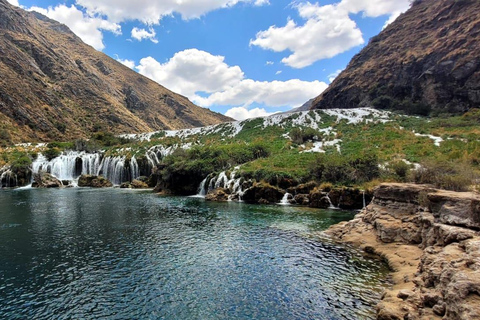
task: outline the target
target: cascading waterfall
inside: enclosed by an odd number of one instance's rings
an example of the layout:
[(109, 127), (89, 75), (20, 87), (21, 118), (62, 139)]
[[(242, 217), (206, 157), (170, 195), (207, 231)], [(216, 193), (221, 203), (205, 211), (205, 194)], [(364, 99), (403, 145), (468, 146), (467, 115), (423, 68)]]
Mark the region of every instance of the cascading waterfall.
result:
[(32, 169), (33, 173), (38, 173), (44, 171), (49, 173), (61, 180), (76, 181), (80, 175), (102, 175), (109, 180), (115, 185), (119, 185), (123, 182), (135, 179), (140, 176), (140, 171), (138, 163), (134, 155), (126, 167), (126, 157), (122, 156), (110, 157), (112, 156), (105, 157), (100, 153), (89, 153), (73, 151), (68, 151), (50, 161), (40, 153), (32, 165)]
[(243, 178), (235, 178), (236, 172), (240, 167), (235, 167), (233, 172), (231, 172), (230, 177), (228, 177), (226, 171), (224, 171), (213, 177), (209, 181), (210, 175), (208, 176), (200, 183), (197, 196), (201, 196), (203, 197), (210, 191), (214, 189), (221, 188), (228, 189), (230, 192), (229, 200), (233, 199), (237, 196), (239, 201), (243, 200), (242, 199), (243, 193), (242, 186)]
[(16, 187), (18, 184), (18, 182), (16, 174), (11, 171), (9, 169), (1, 173), (0, 178), (0, 188), (9, 188)]
[(290, 204), (289, 200), (293, 198), (292, 194), (291, 194), (287, 192), (286, 192), (281, 200), (279, 204), (282, 205), (288, 205)]
[(335, 207), (332, 202), (328, 194), (325, 195), (325, 196), (327, 199), (329, 203), (329, 209), (338, 209), (338, 207)]
[(205, 197), (206, 194), (205, 185), (207, 181), (208, 177), (201, 181), (200, 185), (198, 189), (198, 193), (197, 195), (201, 197)]

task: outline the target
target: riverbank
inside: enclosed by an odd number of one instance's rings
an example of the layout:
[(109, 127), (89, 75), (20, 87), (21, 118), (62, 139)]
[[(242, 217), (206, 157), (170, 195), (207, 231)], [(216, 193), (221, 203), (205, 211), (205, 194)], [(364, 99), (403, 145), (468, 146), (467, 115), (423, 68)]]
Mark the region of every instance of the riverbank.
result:
[(381, 301), (377, 306), (377, 319), (385, 320), (408, 319), (437, 319), (462, 320), (480, 319), (480, 194), (468, 192), (461, 193), (434, 189), (427, 185), (397, 184), (381, 184), (375, 191), (373, 201), (352, 220), (330, 227), (325, 233), (336, 241), (351, 244), (382, 257), (387, 261), (392, 271), (393, 286), (384, 293)]

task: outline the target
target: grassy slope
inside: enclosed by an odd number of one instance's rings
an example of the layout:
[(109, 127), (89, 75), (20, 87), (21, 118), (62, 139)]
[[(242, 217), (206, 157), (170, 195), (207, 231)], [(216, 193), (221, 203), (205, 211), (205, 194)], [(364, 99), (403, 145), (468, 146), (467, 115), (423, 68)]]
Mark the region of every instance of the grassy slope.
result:
[[(312, 169), (320, 159), (357, 159), (369, 155), (374, 155), (381, 166), (403, 159), (413, 163), (418, 163), (431, 159), (460, 162), (477, 168), (480, 162), (480, 142), (479, 138), (480, 110), (473, 110), (462, 116), (443, 118), (430, 118), (412, 117), (363, 109), (359, 111), (351, 110), (320, 110), (255, 119), (192, 130), (159, 132), (153, 135), (149, 141), (130, 141), (120, 146), (101, 147), (110, 155), (124, 155), (128, 157), (135, 155), (137, 159), (144, 157), (147, 150), (155, 146), (169, 147), (173, 150), (187, 145), (184, 151), (178, 151), (162, 160), (170, 167), (183, 166), (190, 170), (195, 170), (200, 177), (214, 171), (228, 170), (241, 163), (241, 174), (260, 178), (275, 175), (290, 178), (294, 178), (300, 182), (312, 180)], [(288, 135), (292, 136), (297, 127), (303, 132), (315, 130), (316, 138), (301, 142), (301, 136), (294, 142)], [(0, 166), (18, 156), (18, 147), (9, 149), (0, 153)], [(321, 148), (325, 153), (306, 152), (320, 142), (327, 143), (337, 138), (340, 142)], [(443, 140), (439, 145), (435, 145), (435, 140), (425, 135), (437, 136)], [(349, 113), (353, 112), (364, 115), (360, 117)]]

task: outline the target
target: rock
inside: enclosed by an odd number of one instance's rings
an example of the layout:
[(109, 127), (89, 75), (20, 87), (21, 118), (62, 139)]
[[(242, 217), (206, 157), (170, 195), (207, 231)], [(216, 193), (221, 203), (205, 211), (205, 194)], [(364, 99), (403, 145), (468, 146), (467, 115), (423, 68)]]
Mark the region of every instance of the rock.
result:
[(86, 175), (81, 175), (79, 178), (78, 182), (78, 186), (81, 187), (104, 188), (111, 187), (114, 185), (111, 182), (102, 176)]
[(63, 186), (62, 182), (55, 177), (50, 174), (46, 172), (41, 172), (33, 175), (34, 183), (32, 183), (32, 187), (39, 188), (59, 188), (63, 187)]
[(330, 202), (326, 194), (326, 193), (318, 191), (312, 191), (309, 196), (309, 206), (313, 208), (319, 208), (326, 209), (330, 207)]
[(294, 202), (299, 205), (305, 205), (305, 206), (309, 205), (309, 195), (307, 194), (298, 194), (294, 196)]
[(316, 188), (317, 186), (316, 182), (312, 182), (314, 181), (303, 184), (301, 184), (297, 186), (288, 188), (287, 191), (289, 193), (293, 195), (302, 194), (309, 194), (312, 190)]
[(205, 197), (205, 200), (209, 201), (222, 202), (228, 201), (228, 197), (229, 197), (227, 190), (223, 188), (219, 188), (209, 191)]
[(284, 195), (282, 191), (276, 187), (272, 186), (269, 184), (264, 182), (260, 182), (255, 184), (251, 187), (245, 190), (241, 199), (248, 203), (261, 203), (259, 202), (262, 198), (262, 204), (269, 203), (276, 203), (280, 202)]
[[(374, 192), (374, 200), (350, 221), (333, 226), (325, 233), (340, 241), (353, 244), (385, 258), (392, 270), (393, 288), (387, 290), (378, 306), (377, 319), (441, 319), (457, 320), (470, 319), (480, 319), (480, 233), (476, 223), (478, 193), (459, 193), (434, 189), (429, 186), (390, 183), (380, 185)], [(421, 204), (426, 198), (429, 203), (426, 210)]]
[(147, 189), (149, 187), (148, 184), (142, 181), (134, 179), (131, 183), (130, 186), (130, 188), (135, 189)]

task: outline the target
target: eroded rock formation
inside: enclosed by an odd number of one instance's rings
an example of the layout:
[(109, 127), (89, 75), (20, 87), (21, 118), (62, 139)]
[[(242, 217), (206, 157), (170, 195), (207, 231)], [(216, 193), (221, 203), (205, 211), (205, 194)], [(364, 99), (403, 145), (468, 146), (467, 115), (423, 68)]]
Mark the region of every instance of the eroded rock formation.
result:
[(393, 271), (394, 286), (386, 292), (378, 306), (378, 319), (440, 319), (457, 320), (480, 319), (480, 195), (476, 193), (459, 193), (435, 189), (429, 186), (405, 184), (383, 184), (375, 190), (373, 201), (351, 221), (341, 223), (330, 228), (325, 233), (340, 241), (353, 244), (362, 248), (367, 252), (379, 254), (387, 260)]

